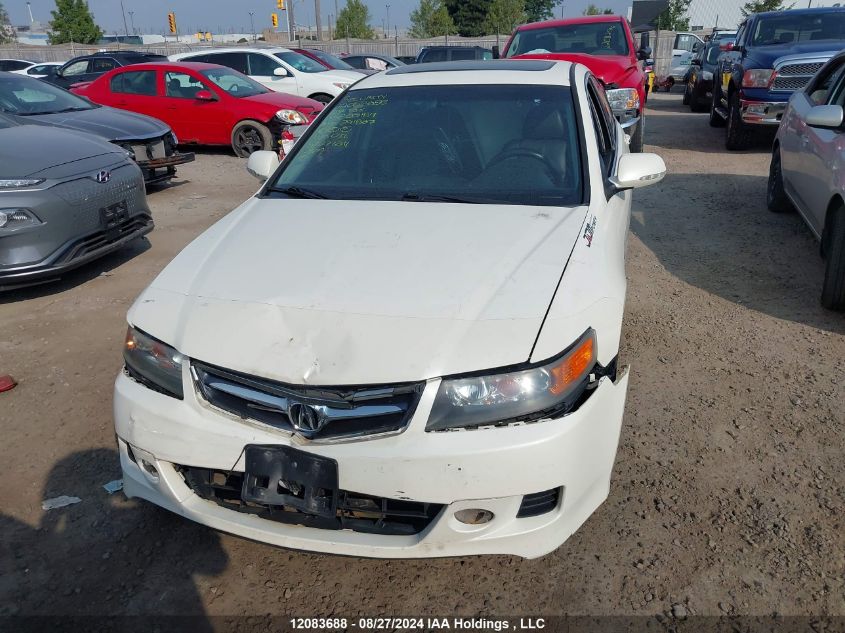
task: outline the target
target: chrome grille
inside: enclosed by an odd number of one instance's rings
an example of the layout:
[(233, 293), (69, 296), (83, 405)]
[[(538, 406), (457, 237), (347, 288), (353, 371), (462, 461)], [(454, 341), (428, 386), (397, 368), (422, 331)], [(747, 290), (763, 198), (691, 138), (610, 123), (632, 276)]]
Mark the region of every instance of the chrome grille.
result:
[(823, 62), (815, 62), (813, 63), (806, 63), (790, 64), (782, 66), (778, 70), (779, 75), (813, 75), (823, 66)]
[(777, 73), (771, 87), (771, 91), (792, 92), (803, 89), (809, 82), (815, 74), (824, 64), (824, 62), (808, 62), (806, 63), (786, 64), (777, 68)]
[(412, 416), (423, 390), (424, 383), (408, 383), (372, 386), (334, 387), (291, 385), (247, 375), (194, 361), (192, 366), (196, 389), (209, 404), (245, 419), (252, 419), (302, 436), (308, 439), (329, 441), (354, 437), (398, 432), (404, 430)]

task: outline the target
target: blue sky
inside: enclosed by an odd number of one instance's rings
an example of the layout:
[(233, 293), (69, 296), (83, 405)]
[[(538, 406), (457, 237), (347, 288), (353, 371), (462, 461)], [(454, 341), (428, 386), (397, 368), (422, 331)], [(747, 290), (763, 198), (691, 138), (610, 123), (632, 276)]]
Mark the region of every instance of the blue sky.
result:
[[(154, 0), (122, 0), (130, 22), (129, 11), (134, 12), (134, 26), (144, 32), (162, 32), (166, 27), (166, 15), (170, 10), (176, 13), (181, 31), (188, 32), (198, 28), (214, 31), (225, 31), (247, 32), (251, 29), (249, 12), (253, 10), (256, 29), (269, 27), (270, 13), (276, 11), (276, 0)], [(410, 12), (417, 6), (419, 0), (363, 0), (370, 8), (372, 25), (379, 26), (387, 16), (386, 3), (390, 5), (390, 25), (408, 26)], [(117, 31), (123, 33), (123, 19), (121, 15), (120, 0), (87, 0), (99, 24), (110, 33)], [(1, 0), (5, 6), (14, 25), (29, 23), (25, 0)], [(314, 0), (296, 0), (295, 11), (297, 24), (314, 24)], [(50, 18), (50, 12), (55, 6), (54, 0), (30, 0), (35, 19), (46, 23)], [(564, 12), (567, 17), (579, 15), (591, 0), (565, 0)], [(630, 0), (592, 0), (596, 5), (624, 13), (631, 4)], [(320, 0), (324, 26), (328, 15), (335, 12), (335, 0)], [(341, 10), (345, 4), (345, 0), (337, 0)], [(560, 16), (560, 5), (554, 15)]]

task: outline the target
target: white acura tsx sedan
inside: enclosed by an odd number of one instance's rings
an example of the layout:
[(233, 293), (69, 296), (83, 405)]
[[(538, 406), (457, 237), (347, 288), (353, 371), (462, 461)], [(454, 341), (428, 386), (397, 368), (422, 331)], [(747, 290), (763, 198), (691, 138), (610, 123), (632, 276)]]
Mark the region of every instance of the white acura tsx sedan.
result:
[(362, 79), (329, 106), (280, 165), (272, 152), (253, 153), (247, 168), (266, 181), (257, 193), (186, 247), (139, 297), (129, 312), (124, 367), (115, 385), (115, 419), (125, 491), (211, 527), (280, 546), (347, 555), (405, 558), (495, 553), (537, 558), (562, 544), (608, 496), (629, 377), (617, 361), (626, 288), (625, 247), (633, 189), (661, 180), (666, 166), (656, 154), (630, 154), (601, 86), (584, 66), (561, 62), (503, 60), (405, 66)]

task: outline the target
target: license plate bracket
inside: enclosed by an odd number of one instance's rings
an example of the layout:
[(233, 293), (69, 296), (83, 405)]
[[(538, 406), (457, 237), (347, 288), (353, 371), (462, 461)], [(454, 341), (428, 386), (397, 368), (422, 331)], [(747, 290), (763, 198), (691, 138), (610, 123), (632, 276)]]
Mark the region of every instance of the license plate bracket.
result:
[(128, 210), (128, 206), (125, 200), (119, 202), (100, 209), (100, 217), (102, 230), (104, 231), (108, 240), (112, 241), (118, 238), (120, 234), (120, 226), (129, 218)]
[(265, 505), (288, 506), (309, 514), (334, 518), (336, 514), (338, 501), (338, 466), (335, 460), (285, 446), (248, 445), (245, 449), (245, 471), (241, 495), (243, 501)]

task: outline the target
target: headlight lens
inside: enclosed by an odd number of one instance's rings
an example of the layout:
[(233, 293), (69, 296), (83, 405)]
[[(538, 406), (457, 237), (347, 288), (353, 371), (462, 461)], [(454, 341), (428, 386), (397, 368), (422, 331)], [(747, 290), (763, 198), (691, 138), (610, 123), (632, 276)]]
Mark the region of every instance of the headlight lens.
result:
[(510, 422), (541, 419), (561, 415), (571, 409), (583, 393), (587, 385), (589, 375), (596, 363), (597, 353), (595, 332), (590, 328), (567, 352), (544, 364), (530, 369), (494, 375), (448, 379), (442, 381), (426, 427), (427, 432), (459, 428), (466, 428)]
[(342, 90), (344, 90), (350, 86), (351, 84), (348, 82), (333, 82), (333, 85)]
[(275, 115), (279, 120), (292, 125), (303, 125), (308, 123), (307, 117), (301, 113), (294, 110), (285, 109), (283, 110), (279, 110)]
[(0, 231), (7, 231), (16, 230), (22, 228), (41, 224), (41, 220), (30, 211), (20, 208), (6, 208), (0, 210)]
[(0, 182), (0, 188), (13, 188), (26, 187), (33, 186), (42, 182), (43, 182), (43, 179), (2, 179)]
[(712, 72), (708, 71), (704, 70), (706, 71), (702, 71), (702, 79), (706, 81), (708, 81), (713, 80), (714, 76)]
[(767, 88), (774, 74), (774, 70), (770, 69), (751, 69), (744, 72), (742, 83), (742, 87), (757, 88)]
[(172, 131), (170, 132), (171, 138), (171, 140), (174, 147), (178, 145), (179, 141), (177, 135)]
[(638, 91), (632, 88), (621, 88), (617, 89), (610, 89), (606, 91), (607, 97), (612, 109), (615, 113), (630, 110), (638, 110), (640, 107), (640, 103)]
[(130, 326), (127, 332), (124, 348), (124, 359), (127, 369), (132, 376), (153, 389), (180, 399), (183, 399), (182, 372), (182, 364), (184, 357), (177, 350)]

